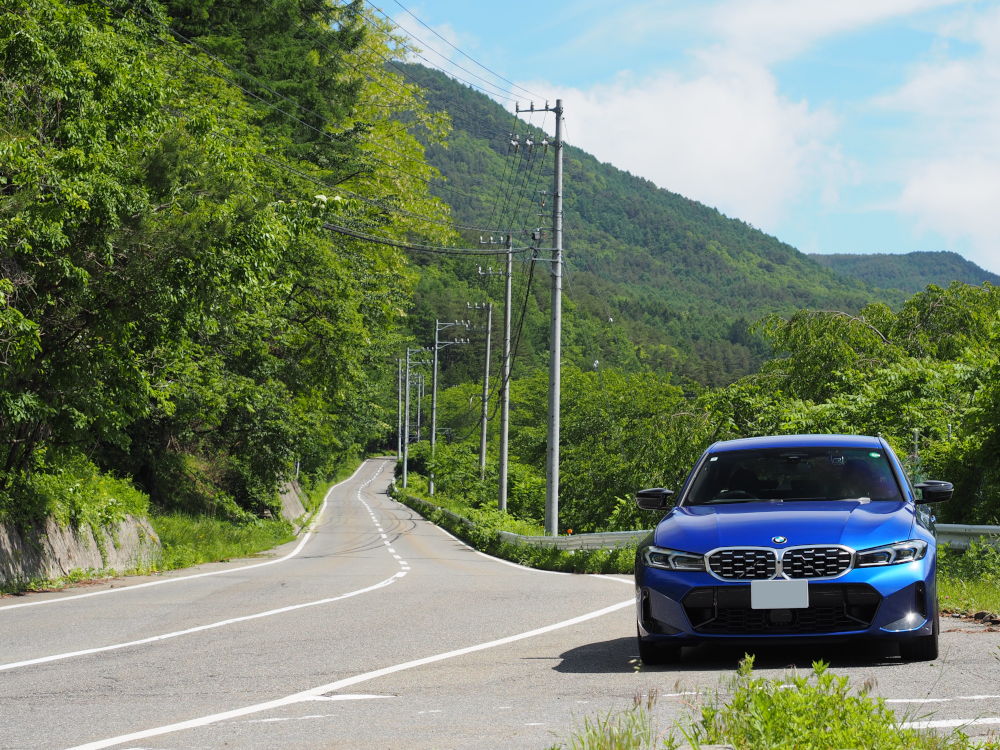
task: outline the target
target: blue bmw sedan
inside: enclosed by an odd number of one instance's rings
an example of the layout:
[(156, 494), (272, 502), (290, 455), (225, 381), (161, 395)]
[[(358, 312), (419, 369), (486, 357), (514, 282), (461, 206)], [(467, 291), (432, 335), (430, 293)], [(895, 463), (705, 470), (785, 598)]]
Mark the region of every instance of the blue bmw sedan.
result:
[(635, 497), (640, 508), (670, 510), (638, 548), (635, 572), (639, 648), (643, 663), (662, 664), (678, 659), (682, 646), (713, 641), (763, 642), (820, 640), (885, 639), (897, 641), (904, 660), (932, 660), (938, 654), (938, 609), (936, 589), (936, 551), (932, 516), (927, 504), (950, 499), (953, 485), (938, 480), (911, 484), (897, 457), (883, 438), (851, 435), (799, 435), (742, 439), (715, 443), (705, 451), (677, 494), (662, 488), (643, 490)]

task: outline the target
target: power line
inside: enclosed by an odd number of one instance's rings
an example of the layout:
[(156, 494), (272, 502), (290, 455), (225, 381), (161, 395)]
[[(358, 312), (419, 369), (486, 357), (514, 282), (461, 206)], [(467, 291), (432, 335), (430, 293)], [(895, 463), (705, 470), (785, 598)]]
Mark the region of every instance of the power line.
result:
[(473, 58), (452, 43), (438, 32), (415, 15), (397, 0), (393, 0), (400, 8), (420, 24), (459, 53), (480, 67), (501, 80), (522, 91), (530, 96), (535, 96), (541, 99), (545, 97), (524, 88), (497, 73)]
[(414, 34), (405, 30), (384, 11), (369, 0), (364, 0), (368, 5), (380, 14), (391, 24), (409, 38), (413, 39), (433, 52), (443, 59), (449, 64), (469, 74), (496, 90), (495, 92), (488, 91), (475, 83), (447, 71), (426, 58), (421, 52), (408, 45), (404, 42), (400, 43), (401, 47), (426, 62), (433, 68), (438, 69), (456, 79), (492, 97), (496, 97), (513, 102), (518, 98), (516, 92), (506, 89), (493, 83), (462, 66), (447, 59), (429, 45)]
[(442, 255), (465, 256), (493, 256), (504, 255), (509, 252), (522, 253), (532, 250), (531, 246), (522, 248), (489, 250), (469, 248), (458, 248), (415, 244), (378, 236), (340, 225), (327, 222), (322, 226), (327, 230), (375, 243), (413, 251)]

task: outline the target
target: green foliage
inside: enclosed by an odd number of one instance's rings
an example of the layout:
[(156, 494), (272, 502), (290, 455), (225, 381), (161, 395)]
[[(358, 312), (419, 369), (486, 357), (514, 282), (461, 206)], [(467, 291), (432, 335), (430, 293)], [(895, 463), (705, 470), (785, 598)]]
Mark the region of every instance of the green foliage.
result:
[(150, 520), (163, 545), (162, 566), (164, 570), (187, 567), (206, 562), (214, 562), (251, 556), (291, 540), (295, 537), (292, 525), (283, 519), (255, 519), (242, 525), (201, 515), (196, 516), (180, 513), (152, 515)]
[(954, 281), (976, 286), (986, 282), (996, 285), (1000, 284), (1000, 277), (983, 269), (953, 252), (914, 252), (902, 254), (887, 253), (881, 254), (812, 254), (808, 256), (821, 265), (845, 276), (879, 287), (890, 289), (899, 289), (911, 294), (919, 292), (930, 284), (947, 285)]
[[(695, 410), (683, 390), (672, 383), (672, 378), (651, 373), (625, 373), (612, 369), (586, 373), (570, 365), (562, 368), (563, 413), (561, 417), (560, 526), (578, 531), (619, 530), (648, 527), (653, 520), (638, 510), (631, 512), (632, 503), (621, 499), (644, 487), (661, 486), (678, 487), (710, 434), (711, 425), (704, 411)], [(541, 372), (512, 384), (511, 450), (517, 461), (544, 472), (546, 445), (545, 423), (538, 417), (547, 413), (547, 373)]]
[(776, 679), (759, 677), (753, 674), (753, 656), (746, 656), (725, 692), (729, 698), (717, 697), (701, 708), (700, 717), (684, 733), (693, 745), (728, 743), (738, 750), (763, 750), (793, 747), (797, 750), (840, 750), (844, 748), (880, 750), (928, 748), (967, 748), (972, 746), (964, 736), (939, 737), (934, 733), (900, 728), (895, 716), (881, 698), (870, 696), (866, 685), (853, 691), (847, 677), (834, 675), (823, 662), (814, 662), (812, 673)]
[(986, 750), (997, 746), (994, 741), (974, 742), (957, 730), (949, 735), (939, 735), (933, 730), (924, 731), (902, 728), (895, 714), (885, 706), (883, 699), (871, 696), (867, 685), (853, 690), (847, 677), (833, 674), (823, 662), (814, 663), (811, 673), (804, 675), (792, 674), (782, 678), (762, 678), (753, 673), (754, 657), (747, 655), (732, 678), (713, 694), (705, 695), (697, 717), (681, 717), (665, 733), (657, 730), (655, 713), (656, 693), (636, 697), (628, 710), (585, 720), (568, 742), (551, 747), (575, 750), (674, 750), (681, 745), (694, 748), (724, 746), (740, 750), (844, 750)]
[(48, 457), (49, 467), (32, 473), (25, 482), (17, 487), (17, 492), (0, 505), (0, 520), (10, 520), (16, 523), (28, 523), (38, 518), (48, 516), (65, 526), (80, 527), (86, 525), (95, 530), (122, 521), (128, 516), (144, 517), (148, 511), (149, 501), (145, 494), (137, 490), (130, 481), (101, 473), (94, 464), (78, 453), (68, 452), (62, 455)]
[[(325, 226), (347, 223), (401, 239), (419, 228), (413, 213), (447, 218), (447, 208), (428, 193), (426, 180), (434, 175), (410, 129), (434, 136), (444, 125), (404, 94), (375, 102), (363, 98), (398, 81), (382, 64), (392, 41), (364, 31), (361, 4), (319, 3), (152, 2), (109, 6), (53, 0), (17, 0), (0, 10), (0, 239), (0, 492), (21, 498), (52, 447), (73, 446), (87, 453), (102, 470), (131, 475), (159, 506), (243, 520), (273, 511), (277, 487), (297, 463), (308, 479), (324, 478), (390, 429), (382, 393), (391, 386), (383, 364), (396, 344), (394, 330), (407, 303), (412, 278), (400, 251), (331, 234)], [(357, 179), (353, 193), (318, 187)], [(449, 232), (445, 223), (422, 233), (442, 242)], [(388, 114), (406, 108), (412, 124), (394, 123)], [(401, 179), (399, 158), (409, 163)]]
[(985, 539), (971, 541), (968, 550), (958, 551), (946, 548), (939, 549), (938, 566), (938, 588), (942, 609), (969, 614), (985, 611), (992, 613), (1000, 612), (1000, 551)]

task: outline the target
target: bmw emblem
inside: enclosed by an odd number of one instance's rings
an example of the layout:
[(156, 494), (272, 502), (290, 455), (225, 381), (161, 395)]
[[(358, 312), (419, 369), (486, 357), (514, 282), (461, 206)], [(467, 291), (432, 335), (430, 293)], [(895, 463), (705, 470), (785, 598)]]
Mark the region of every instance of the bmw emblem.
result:
[(788, 541), (786, 537), (782, 536), (774, 536), (771, 541), (776, 544), (783, 544)]

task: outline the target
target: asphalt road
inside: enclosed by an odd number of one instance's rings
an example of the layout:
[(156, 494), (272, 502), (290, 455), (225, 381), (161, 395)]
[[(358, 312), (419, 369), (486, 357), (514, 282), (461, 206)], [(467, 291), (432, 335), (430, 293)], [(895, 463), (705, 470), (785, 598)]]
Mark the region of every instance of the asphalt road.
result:
[[(544, 748), (566, 738), (582, 718), (628, 707), (636, 695), (658, 694), (655, 712), (662, 726), (689, 714), (700, 690), (717, 688), (729, 677), (745, 650), (702, 646), (687, 651), (682, 665), (652, 669), (640, 665), (635, 644), (631, 581), (625, 576), (575, 576), (526, 569), (477, 553), (385, 495), (392, 463), (373, 459), (332, 491), (313, 533), (264, 557), (148, 577), (0, 600), (0, 748)], [(960, 725), (972, 736), (1000, 730), (1000, 633), (960, 621), (944, 620), (941, 659), (931, 663), (903, 664), (890, 649), (770, 648), (757, 651), (757, 671), (774, 676), (823, 658), (858, 686), (867, 681), (899, 714), (944, 728)]]

